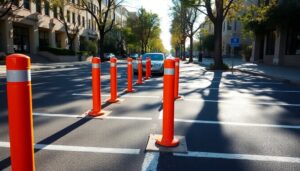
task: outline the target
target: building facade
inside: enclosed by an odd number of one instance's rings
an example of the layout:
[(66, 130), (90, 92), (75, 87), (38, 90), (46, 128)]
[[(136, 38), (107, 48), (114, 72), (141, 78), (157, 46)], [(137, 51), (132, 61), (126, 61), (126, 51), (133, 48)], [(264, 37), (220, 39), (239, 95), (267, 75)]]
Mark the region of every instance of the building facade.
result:
[[(226, 18), (223, 23), (222, 34), (222, 55), (225, 56), (240, 56), (241, 54), (241, 47), (243, 46), (247, 46), (251, 45), (252, 42), (250, 38), (245, 38), (247, 37), (242, 36), (242, 32), (243, 26), (241, 22), (237, 19), (233, 18), (229, 19)], [(202, 35), (204, 36), (209, 34), (212, 35), (214, 34), (214, 26), (212, 22), (207, 18), (206, 18), (201, 27), (201, 33), (205, 33)], [(231, 44), (231, 38), (239, 38), (240, 42), (240, 46), (238, 47), (232, 47)]]
[[(258, 34), (255, 35), (255, 39), (253, 43), (253, 49), (251, 61), (271, 65), (289, 66), (296, 67), (300, 67), (300, 25), (298, 20), (298, 24), (290, 25), (286, 27), (281, 27), (271, 28), (264, 33)], [(282, 0), (278, 1), (279, 5), (286, 2)], [(284, 22), (286, 21), (281, 21)]]
[[(67, 27), (69, 27), (69, 34), (75, 37), (72, 50), (77, 51), (84, 49), (84, 42), (88, 40), (98, 40), (99, 38), (98, 29), (96, 23), (91, 14), (86, 11), (77, 9), (71, 4), (79, 4), (81, 0), (68, 0), (63, 8), (52, 7), (49, 1), (41, 0), (19, 0), (13, 6), (13, 10), (7, 15), (1, 18), (0, 19), (0, 52), (7, 54), (12, 53), (19, 53), (36, 54), (44, 47), (48, 47), (68, 49), (69, 44), (66, 30), (61, 18), (61, 10), (63, 10), (64, 20), (67, 21)], [(125, 9), (121, 8), (122, 10), (116, 11), (116, 22), (123, 25), (126, 20), (127, 15), (124, 15)], [(91, 0), (88, 5), (90, 9), (91, 9), (97, 14), (99, 8), (97, 0)], [(16, 7), (20, 4), (24, 4), (21, 9), (16, 10)], [(0, 8), (0, 14), (5, 10)], [(105, 9), (105, 3), (101, 6)], [(111, 18), (114, 15), (110, 15)]]

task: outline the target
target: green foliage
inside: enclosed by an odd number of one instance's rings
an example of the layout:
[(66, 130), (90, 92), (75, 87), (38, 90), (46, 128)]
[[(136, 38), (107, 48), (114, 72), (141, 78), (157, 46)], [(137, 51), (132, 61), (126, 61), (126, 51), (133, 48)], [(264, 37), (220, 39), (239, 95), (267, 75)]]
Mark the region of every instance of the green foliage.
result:
[(245, 60), (245, 61), (249, 62), (251, 57), (252, 51), (252, 45), (243, 45), (242, 48), (242, 55)]
[(87, 51), (89, 55), (93, 55), (93, 56), (97, 55), (97, 51), (98, 53), (97, 48), (97, 41), (89, 40), (84, 42), (85, 44), (85, 51)]
[(127, 23), (126, 27), (122, 29), (123, 34), (129, 50), (131, 54), (132, 53), (140, 51), (144, 52), (148, 51), (152, 51), (154, 49), (164, 49), (162, 42), (161, 44), (160, 35), (161, 31), (160, 28), (160, 24), (158, 15), (151, 12), (146, 11), (144, 8), (140, 8), (138, 12), (137, 17), (129, 18), (127, 19)]
[(245, 25), (245, 29), (257, 33), (263, 33), (271, 29), (274, 29), (279, 26), (282, 27), (290, 26), (294, 26), (298, 24), (298, 22), (300, 15), (300, 2), (299, 0), (295, 0), (283, 1), (283, 3), (279, 3), (275, 0), (270, 0), (269, 4), (267, 5), (252, 5), (247, 8), (244, 12), (240, 19), (243, 23)]
[(204, 49), (211, 52), (212, 51), (214, 50), (214, 35), (210, 34), (207, 35), (202, 38), (202, 45), (203, 49)]

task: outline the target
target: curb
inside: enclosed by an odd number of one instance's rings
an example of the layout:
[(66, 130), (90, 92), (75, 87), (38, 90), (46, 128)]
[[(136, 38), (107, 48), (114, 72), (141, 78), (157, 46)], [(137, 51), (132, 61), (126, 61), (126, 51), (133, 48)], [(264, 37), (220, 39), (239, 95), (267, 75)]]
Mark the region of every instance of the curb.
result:
[(281, 77), (277, 77), (261, 73), (254, 72), (252, 71), (248, 71), (241, 69), (235, 68), (236, 70), (240, 72), (254, 75), (259, 76), (261, 76), (273, 79), (274, 80), (280, 81), (280, 82), (292, 84), (298, 86), (300, 86), (300, 82), (287, 79)]

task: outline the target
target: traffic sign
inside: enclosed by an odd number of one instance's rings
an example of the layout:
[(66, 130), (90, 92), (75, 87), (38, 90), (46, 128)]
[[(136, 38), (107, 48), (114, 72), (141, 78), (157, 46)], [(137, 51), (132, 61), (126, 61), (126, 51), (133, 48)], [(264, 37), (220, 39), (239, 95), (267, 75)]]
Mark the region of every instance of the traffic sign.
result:
[(231, 43), (230, 41), (232, 47), (239, 47), (240, 45), (240, 39), (236, 37), (232, 37), (231, 39)]

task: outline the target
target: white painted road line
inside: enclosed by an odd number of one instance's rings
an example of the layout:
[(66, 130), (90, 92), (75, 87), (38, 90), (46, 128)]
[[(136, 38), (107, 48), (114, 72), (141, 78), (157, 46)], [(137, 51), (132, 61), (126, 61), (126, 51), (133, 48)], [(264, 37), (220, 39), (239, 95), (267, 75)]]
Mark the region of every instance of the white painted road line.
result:
[(82, 115), (78, 115), (66, 114), (56, 114), (42, 113), (33, 113), (33, 116), (39, 116), (54, 117), (61, 117), (74, 118), (78, 118)]
[[(121, 97), (136, 98), (161, 98), (161, 96), (150, 96), (136, 95), (124, 95)], [(74, 93), (71, 95), (76, 96), (92, 96), (92, 94), (86, 94)], [(106, 97), (111, 96), (109, 95), (100, 95)]]
[(300, 125), (282, 125), (266, 124), (248, 123), (231, 122), (217, 121), (212, 121), (200, 120), (196, 120), (178, 119), (174, 119), (175, 122), (191, 123), (200, 124), (206, 124), (223, 125), (239, 126), (254, 127), (262, 127), (277, 128), (294, 129), (300, 129)]
[[(140, 149), (119, 148), (112, 148), (94, 147), (76, 146), (57, 145), (38, 144), (35, 144), (34, 148), (37, 149), (45, 150), (60, 151), (79, 152), (99, 153), (116, 154), (122, 154), (137, 155), (140, 153)], [(10, 143), (8, 142), (0, 142), (0, 147), (9, 148), (10, 148)]]
[(275, 156), (259, 155), (243, 154), (239, 154), (221, 153), (201, 152), (196, 152), (190, 151), (186, 154), (182, 153), (174, 153), (174, 156), (187, 157), (209, 158), (225, 159), (242, 160), (263, 161), (277, 162), (296, 163), (300, 163), (300, 158), (294, 157)]
[(159, 153), (157, 152), (147, 152), (145, 155), (144, 160), (143, 162), (141, 171), (156, 171), (157, 169), (159, 157)]
[(49, 70), (36, 71), (32, 71), (33, 74), (36, 73), (51, 72), (66, 71), (77, 70), (81, 68), (68, 68), (56, 69), (54, 68)]
[[(152, 120), (152, 118), (148, 117), (127, 117), (119, 116), (121, 117), (117, 116), (105, 116), (101, 117), (102, 116), (96, 118), (96, 119), (100, 118), (101, 119), (107, 119), (124, 120)], [(57, 117), (74, 118), (82, 118), (82, 115), (63, 114), (57, 114), (41, 113), (33, 113), (33, 116), (37, 116), (52, 117)]]
[(198, 102), (196, 101), (202, 102), (203, 100), (203, 102), (220, 103), (234, 104), (243, 105), (263, 105), (280, 106), (291, 106), (300, 107), (300, 104), (294, 104), (284, 103), (276, 102), (270, 103), (266, 102), (250, 103), (233, 102), (229, 101), (217, 100), (209, 100), (197, 99), (193, 99), (185, 98), (184, 101), (194, 101)]
[(125, 120), (152, 120), (152, 118), (148, 117), (119, 117), (111, 116), (107, 116), (103, 118), (106, 119), (110, 119)]

